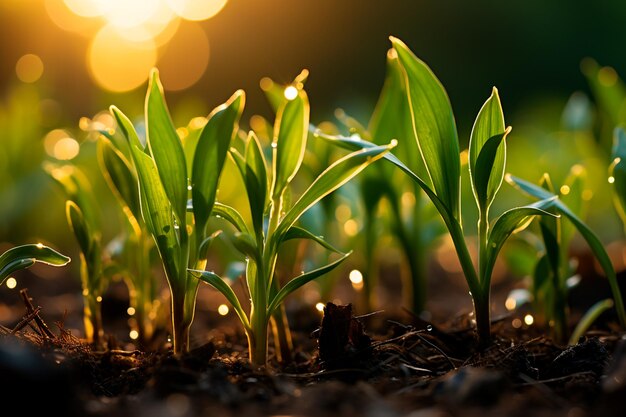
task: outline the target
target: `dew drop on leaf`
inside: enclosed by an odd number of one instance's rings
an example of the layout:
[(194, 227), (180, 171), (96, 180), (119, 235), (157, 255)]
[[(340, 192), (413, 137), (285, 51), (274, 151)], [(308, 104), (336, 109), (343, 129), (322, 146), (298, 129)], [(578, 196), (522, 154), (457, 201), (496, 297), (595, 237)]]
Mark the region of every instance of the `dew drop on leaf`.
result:
[(426, 330), (429, 332), (433, 330), (433, 326), (429, 324), (429, 325), (426, 326)]

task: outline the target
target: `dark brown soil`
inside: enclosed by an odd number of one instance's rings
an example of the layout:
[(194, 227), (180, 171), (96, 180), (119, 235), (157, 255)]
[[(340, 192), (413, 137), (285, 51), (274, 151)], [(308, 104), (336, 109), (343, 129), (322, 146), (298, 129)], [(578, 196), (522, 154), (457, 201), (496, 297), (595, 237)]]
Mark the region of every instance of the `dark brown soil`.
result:
[(271, 354), (269, 368), (257, 372), (248, 365), (244, 334), (229, 327), (212, 331), (210, 342), (202, 344), (183, 357), (174, 357), (165, 345), (154, 353), (115, 349), (115, 340), (109, 340), (110, 349), (99, 352), (92, 350), (60, 325), (49, 325), (54, 337), (47, 336), (34, 318), (45, 319), (45, 311), (25, 313), (29, 323), (14, 334), (7, 328), (0, 329), (0, 399), (26, 413), (43, 412), (66, 416), (260, 416), (400, 416), (423, 417), (452, 416), (565, 416), (569, 417), (626, 415), (626, 343), (622, 334), (611, 330), (611, 323), (604, 323), (574, 347), (557, 346), (544, 336), (537, 327), (512, 328), (512, 316), (493, 323), (494, 340), (490, 347), (481, 351), (476, 348), (469, 316), (462, 316), (453, 322), (438, 326), (410, 316), (386, 317), (381, 314), (355, 319), (350, 308), (327, 305), (322, 327), (311, 335), (310, 328), (300, 328), (299, 324), (320, 321), (303, 311), (294, 322), (297, 351), (291, 363), (278, 365)]

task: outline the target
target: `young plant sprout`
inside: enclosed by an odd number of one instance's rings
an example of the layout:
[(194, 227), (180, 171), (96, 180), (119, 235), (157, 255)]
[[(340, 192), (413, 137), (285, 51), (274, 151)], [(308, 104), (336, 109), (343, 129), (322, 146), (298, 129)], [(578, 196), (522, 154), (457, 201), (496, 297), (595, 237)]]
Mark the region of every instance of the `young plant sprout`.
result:
[[(266, 161), (258, 139), (254, 132), (249, 133), (242, 153), (233, 147), (230, 152), (241, 174), (247, 193), (252, 220), (251, 225), (247, 224), (236, 209), (216, 203), (215, 212), (232, 223), (237, 232), (233, 236), (233, 244), (246, 258), (246, 280), (251, 300), (250, 312), (246, 313), (231, 287), (216, 273), (204, 271), (193, 271), (198, 277), (218, 290), (227, 298), (243, 325), (248, 340), (250, 360), (254, 366), (264, 366), (267, 360), (267, 336), (270, 319), (280, 308), (285, 297), (305, 284), (334, 269), (351, 254), (341, 253), (322, 238), (296, 225), (297, 220), (310, 208), (361, 172), (364, 168), (382, 157), (394, 146), (395, 142), (385, 146), (376, 146), (349, 154), (329, 166), (301, 195), (293, 204), (289, 204), (291, 191), (290, 185), (300, 168), (304, 153), (309, 125), (309, 102), (301, 81), (296, 80), (293, 85), (287, 87), (289, 95), (279, 108), (274, 128), (271, 167)], [(292, 239), (309, 239), (332, 251), (341, 254), (337, 260), (319, 268), (299, 275), (291, 279), (281, 288), (275, 273), (277, 260), (281, 244)]]
[(45, 264), (53, 266), (64, 266), (70, 262), (70, 258), (39, 242), (38, 244), (29, 244), (15, 247), (8, 250), (0, 255), (0, 285), (1, 287), (11, 274), (17, 271), (28, 268), (39, 262)]
[(67, 198), (66, 205), (66, 218), (79, 246), (81, 262), (80, 272), (82, 291), (84, 303), (83, 317), (86, 341), (98, 347), (102, 344), (104, 335), (102, 321), (101, 306), (102, 296), (108, 284), (108, 279), (103, 275), (101, 232), (100, 222), (95, 209), (95, 199), (89, 182), (83, 172), (76, 167), (71, 165), (59, 166), (48, 162), (44, 167), (46, 171), (63, 189)]
[(151, 271), (151, 253), (154, 246), (153, 240), (141, 216), (139, 192), (137, 185), (137, 178), (131, 164), (123, 154), (111, 143), (116, 139), (107, 132), (102, 133), (108, 137), (101, 137), (98, 142), (97, 149), (98, 162), (101, 170), (109, 187), (112, 191), (121, 207), (125, 220), (125, 232), (107, 246), (111, 261), (105, 269), (111, 269), (114, 274), (119, 275), (125, 280), (129, 289), (130, 306), (134, 312), (133, 317), (133, 328), (137, 333), (137, 339), (142, 346), (147, 346), (151, 340), (155, 329), (155, 319), (160, 302), (157, 297), (158, 283)]
[[(194, 316), (199, 281), (188, 273), (187, 269), (203, 270), (207, 263), (207, 252), (214, 236), (208, 232), (207, 225), (214, 207), (218, 184), (231, 141), (238, 130), (238, 123), (244, 106), (245, 98), (243, 91), (239, 90), (225, 103), (213, 110), (197, 139), (186, 152), (173, 124), (163, 96), (163, 89), (158, 76), (158, 71), (153, 70), (150, 77), (145, 108), (145, 119), (147, 130), (146, 146), (144, 146), (130, 120), (114, 105), (110, 109), (129, 145), (131, 158), (137, 174), (136, 179), (139, 187), (141, 216), (156, 244), (164, 269), (171, 293), (173, 347), (175, 354), (189, 351), (189, 332)], [(191, 211), (187, 212), (189, 194), (191, 194)]]
[[(491, 275), (499, 252), (507, 238), (513, 233), (527, 226), (530, 220), (537, 215), (552, 215), (544, 210), (552, 205), (554, 197), (550, 196), (539, 202), (526, 206), (513, 208), (500, 215), (494, 222), (490, 221), (489, 210), (502, 182), (504, 175), (506, 152), (505, 138), (510, 131), (505, 125), (498, 93), (495, 88), (479, 112), (471, 133), (469, 147), (469, 168), (472, 189), (479, 213), (478, 265), (475, 267), (470, 256), (462, 226), (460, 208), (460, 190), (461, 164), (457, 131), (450, 102), (444, 88), (427, 65), (416, 57), (403, 42), (391, 36), (391, 42), (403, 74), (410, 111), (408, 115), (412, 127), (410, 137), (400, 137), (399, 141), (415, 140), (424, 164), (427, 180), (423, 179), (416, 173), (420, 167), (410, 167), (391, 153), (383, 157), (399, 167), (422, 189), (438, 210), (451, 236), (473, 300), (478, 338), (482, 346), (490, 341), (490, 289)], [(325, 135), (318, 132), (318, 136), (349, 149), (369, 149), (376, 145), (359, 137), (341, 137)]]

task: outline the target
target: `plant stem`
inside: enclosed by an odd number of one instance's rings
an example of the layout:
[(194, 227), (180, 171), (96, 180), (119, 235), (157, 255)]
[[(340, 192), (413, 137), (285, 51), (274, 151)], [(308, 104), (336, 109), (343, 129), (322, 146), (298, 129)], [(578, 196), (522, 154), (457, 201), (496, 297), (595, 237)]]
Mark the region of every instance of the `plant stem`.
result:
[(98, 297), (94, 294), (90, 292), (88, 296), (84, 298), (85, 305), (84, 306), (84, 318), (85, 336), (88, 342), (92, 344), (98, 348), (101, 347), (102, 341), (104, 334), (102, 322), (101, 307), (97, 299)]
[(491, 323), (490, 318), (490, 287), (486, 286), (487, 289), (485, 294), (472, 294), (473, 296), (474, 310), (476, 322), (479, 347), (483, 348), (489, 345), (491, 338), (490, 327)]
[(293, 344), (285, 308), (284, 304), (281, 304), (272, 314), (270, 321), (272, 326), (272, 330), (274, 337), (276, 354), (278, 362), (290, 362), (293, 349)]

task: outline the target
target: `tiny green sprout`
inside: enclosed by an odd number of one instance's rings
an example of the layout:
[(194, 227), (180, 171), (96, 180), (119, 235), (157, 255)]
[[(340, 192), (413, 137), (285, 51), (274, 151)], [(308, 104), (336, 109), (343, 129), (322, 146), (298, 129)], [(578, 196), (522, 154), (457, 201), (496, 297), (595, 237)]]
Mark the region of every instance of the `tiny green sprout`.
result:
[(61, 187), (64, 191), (67, 199), (66, 204), (66, 218), (79, 246), (81, 262), (80, 271), (81, 282), (84, 304), (83, 317), (86, 340), (97, 347), (103, 343), (104, 331), (102, 323), (101, 306), (102, 296), (108, 284), (108, 280), (103, 274), (101, 233), (100, 220), (97, 215), (95, 199), (88, 179), (80, 169), (72, 165), (58, 165), (46, 162), (44, 169)]
[[(385, 159), (395, 165), (408, 175), (433, 203), (443, 220), (451, 236), (473, 300), (479, 343), (485, 346), (490, 340), (490, 289), (491, 277), (497, 256), (509, 236), (527, 226), (535, 215), (554, 215), (544, 210), (552, 205), (553, 196), (533, 204), (514, 208), (502, 213), (494, 222), (490, 221), (489, 210), (503, 180), (506, 154), (506, 138), (510, 131), (505, 125), (498, 92), (495, 88), (479, 112), (471, 132), (468, 156), (472, 190), (479, 213), (478, 266), (473, 264), (462, 227), (460, 208), (461, 158), (455, 120), (447, 93), (429, 67), (415, 56), (411, 50), (399, 39), (391, 37), (393, 52), (397, 57), (406, 89), (409, 111), (407, 115), (412, 128), (409, 137), (399, 137), (400, 141), (413, 140), (416, 144), (424, 165), (425, 179), (405, 162), (391, 153), (384, 155)], [(361, 138), (324, 135), (318, 132), (317, 136), (348, 149), (371, 149), (374, 144)]]
[(15, 272), (32, 266), (36, 263), (40, 263), (53, 266), (64, 266), (70, 262), (70, 258), (41, 243), (29, 244), (15, 247), (8, 250), (0, 255), (0, 286)]
[[(271, 319), (280, 319), (275, 314), (281, 308), (283, 300), (290, 294), (307, 283), (325, 274), (340, 265), (350, 254), (340, 252), (322, 238), (295, 224), (303, 214), (325, 197), (352, 179), (369, 165), (381, 158), (396, 145), (395, 141), (385, 146), (377, 146), (352, 153), (334, 162), (318, 176), (293, 204), (289, 204), (291, 192), (291, 182), (300, 169), (305, 148), (309, 125), (309, 101), (301, 80), (290, 85), (296, 89), (296, 95), (291, 90), (284, 100), (276, 99), (280, 102), (274, 128), (271, 165), (268, 165), (256, 133), (250, 132), (245, 142), (243, 153), (232, 147), (230, 153), (241, 175), (246, 189), (251, 215), (251, 224), (246, 223), (240, 213), (231, 207), (220, 204), (215, 205), (215, 212), (230, 222), (236, 231), (232, 237), (233, 244), (246, 258), (246, 280), (251, 300), (250, 312), (244, 311), (241, 303), (227, 282), (213, 272), (194, 271), (200, 279), (220, 291), (229, 301), (240, 320), (247, 335), (250, 361), (255, 366), (263, 366), (267, 363), (268, 327)], [(275, 271), (280, 248), (283, 243), (294, 239), (308, 239), (339, 255), (336, 260), (326, 265), (293, 277), (280, 287)], [(274, 324), (275, 331), (280, 327)]]
[(101, 132), (103, 136), (98, 139), (97, 151), (98, 163), (107, 183), (117, 200), (125, 221), (124, 233), (106, 246), (111, 258), (104, 270), (122, 277), (126, 283), (129, 289), (130, 306), (133, 312), (133, 328), (137, 333), (137, 338), (140, 345), (148, 347), (156, 327), (155, 319), (160, 302), (158, 298), (158, 282), (151, 270), (151, 253), (154, 247), (154, 242), (141, 216), (139, 191), (137, 187), (137, 177), (132, 165), (122, 153), (111, 142), (115, 139), (106, 132)]
[[(151, 72), (145, 106), (145, 119), (147, 131), (146, 146), (142, 144), (132, 123), (117, 107), (112, 106), (110, 110), (128, 144), (130, 156), (136, 172), (136, 182), (138, 186), (141, 216), (157, 247), (171, 292), (171, 307), (173, 346), (175, 354), (189, 351), (189, 332), (194, 316), (199, 281), (189, 273), (187, 269), (204, 270), (207, 263), (208, 249), (215, 236), (207, 230), (210, 217), (214, 209), (218, 185), (231, 142), (237, 131), (245, 100), (244, 92), (239, 90), (225, 103), (213, 109), (195, 142), (189, 147), (183, 146), (174, 126), (167, 108), (157, 70)], [(191, 210), (187, 212), (189, 199)]]

